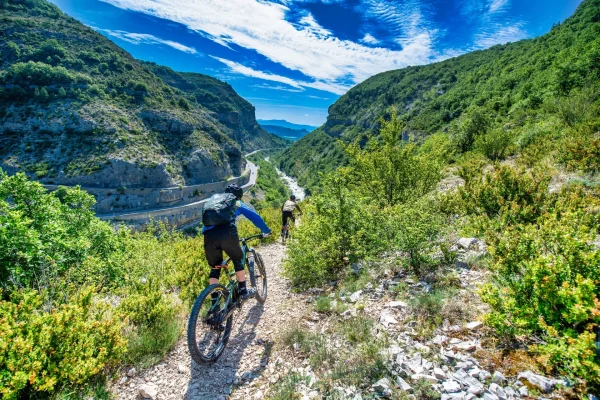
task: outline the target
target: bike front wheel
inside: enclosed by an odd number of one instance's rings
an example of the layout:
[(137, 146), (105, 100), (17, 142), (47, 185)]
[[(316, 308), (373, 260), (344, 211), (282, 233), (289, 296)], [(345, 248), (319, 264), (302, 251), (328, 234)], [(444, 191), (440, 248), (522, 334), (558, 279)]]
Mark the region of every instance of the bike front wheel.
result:
[(195, 301), (191, 311), (188, 326), (187, 342), (191, 357), (198, 364), (206, 363), (215, 361), (222, 353), (227, 343), (232, 327), (232, 313), (229, 312), (232, 305), (227, 288), (218, 284), (214, 284), (205, 288)]
[(266, 301), (267, 293), (267, 276), (265, 266), (261, 255), (253, 249), (250, 252), (250, 257), (248, 257), (249, 267), (249, 271), (251, 275), (251, 282), (252, 286), (256, 289), (256, 299), (259, 303), (263, 303)]

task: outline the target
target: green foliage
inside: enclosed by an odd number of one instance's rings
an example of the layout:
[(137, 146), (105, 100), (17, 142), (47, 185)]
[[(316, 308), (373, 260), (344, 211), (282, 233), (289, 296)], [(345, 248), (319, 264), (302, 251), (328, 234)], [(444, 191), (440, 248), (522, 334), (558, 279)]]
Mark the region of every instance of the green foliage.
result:
[(9, 41), (6, 45), (6, 47), (3, 52), (2, 54), (4, 59), (5, 59), (12, 60), (10, 59), (16, 60), (20, 58), (21, 53), (20, 49), (17, 44), (11, 41)]
[(42, 306), (42, 299), (36, 292), (25, 290), (13, 292), (10, 301), (0, 301), (0, 331), (2, 335), (0, 342), (0, 392), (5, 399), (17, 399), (22, 391), (28, 388), (38, 392), (50, 393), (64, 385), (71, 384), (82, 384), (108, 366), (118, 362), (125, 349), (125, 342), (121, 334), (122, 325), (119, 319), (107, 313), (108, 305), (92, 302), (93, 289), (88, 288), (71, 298), (66, 304), (53, 308), (49, 311)]
[[(111, 226), (107, 223), (98, 220), (90, 209), (94, 202), (93, 197), (78, 188), (67, 188), (48, 194), (41, 184), (27, 180), (22, 173), (9, 177), (2, 173), (0, 180), (0, 283), (6, 294), (15, 288), (44, 288), (56, 287), (61, 281), (63, 285), (92, 283), (103, 286), (117, 283), (122, 277), (122, 271), (114, 255), (120, 246)], [(47, 293), (51, 298), (60, 293)]]
[(488, 158), (493, 161), (504, 159), (509, 148), (513, 141), (512, 137), (509, 133), (497, 128), (492, 130), (488, 133), (477, 137), (474, 143), (474, 149), (480, 152)]
[[(482, 137), (477, 149), (493, 159), (501, 159), (509, 138), (500, 135), (498, 128), (509, 134), (525, 125), (548, 122), (558, 117), (567, 125), (589, 124), (588, 116), (599, 115), (594, 109), (598, 103), (591, 94), (599, 90), (600, 21), (597, 17), (599, 0), (584, 0), (573, 16), (546, 34), (537, 38), (493, 47), (429, 65), (410, 67), (378, 74), (353, 87), (329, 108), (327, 123), (293, 144), (280, 159), (280, 169), (297, 178), (302, 185), (312, 190), (320, 185), (319, 172), (327, 173), (346, 163), (346, 158), (336, 156), (336, 138), (347, 144), (357, 141), (362, 145), (378, 135), (380, 125), (378, 121), (389, 114), (390, 106), (396, 110), (400, 119), (407, 121), (407, 130), (417, 138), (447, 131), (459, 152), (472, 150), (478, 137)], [(547, 149), (537, 148), (538, 152), (528, 161), (538, 161)], [(484, 139), (489, 133), (494, 136), (493, 140)]]
[(289, 259), (285, 266), (286, 273), (295, 285), (306, 287), (317, 284), (341, 271), (347, 263), (356, 261), (366, 256), (376, 254), (384, 250), (386, 243), (378, 237), (378, 233), (374, 227), (381, 226), (382, 216), (375, 207), (371, 206), (351, 192), (349, 185), (351, 181), (347, 173), (342, 170), (324, 180), (328, 190), (303, 207), (304, 214), (302, 225), (293, 231), (295, 240), (289, 244)]
[(481, 290), (481, 298), (490, 305), (492, 311), (486, 317), (486, 322), (506, 339), (535, 335), (543, 337), (547, 344), (530, 347), (539, 355), (540, 362), (549, 370), (556, 369), (565, 374), (582, 379), (591, 387), (597, 388), (600, 383), (600, 368), (592, 338), (600, 322), (599, 291), (600, 252), (593, 243), (598, 234), (600, 201), (596, 192), (588, 192), (579, 185), (566, 186), (561, 192), (548, 193), (549, 174), (538, 170), (527, 171), (496, 165), (494, 171), (484, 174), (482, 178), (471, 178), (457, 193), (476, 231), (484, 234), (491, 254), (492, 279)]
[(334, 172), (323, 179), (323, 189), (303, 208), (304, 214), (303, 223), (295, 232), (294, 239), (289, 246), (289, 258), (285, 266), (286, 273), (294, 285), (307, 286), (318, 284), (344, 270), (345, 265), (367, 257), (373, 257), (391, 248), (408, 253), (410, 265), (417, 274), (422, 275), (427, 270), (426, 266), (430, 264), (423, 253), (441, 230), (441, 218), (434, 205), (427, 200), (418, 200), (434, 188), (440, 177), (440, 160), (418, 152), (414, 144), (400, 143), (399, 138), (402, 125), (393, 112), (390, 121), (382, 121), (382, 142), (370, 144), (363, 150), (356, 144), (346, 148), (349, 165)]
[(30, 61), (26, 63), (19, 62), (12, 65), (7, 72), (7, 79), (15, 84), (38, 85), (64, 84), (71, 83), (74, 79), (72, 75), (64, 67), (60, 66), (55, 67), (41, 62), (36, 62)]
[(420, 197), (432, 190), (441, 177), (439, 163), (428, 155), (418, 153), (416, 145), (411, 143), (401, 143), (404, 124), (398, 119), (394, 110), (389, 121), (381, 120), (380, 140), (371, 140), (364, 150), (359, 147), (357, 143), (346, 147), (352, 173), (351, 177), (360, 192), (370, 197), (371, 201), (379, 203), (383, 206), (391, 206), (406, 202), (411, 199)]
[(452, 127), (450, 136), (452, 141), (454, 142), (459, 151), (464, 152), (471, 150), (477, 139), (483, 136), (485, 136), (490, 127), (490, 120), (481, 109), (473, 108), (463, 115), (460, 118)]
[(565, 140), (564, 145), (560, 153), (560, 158), (570, 169), (593, 173), (600, 171), (600, 132), (592, 134), (585, 132), (581, 133), (576, 133), (570, 136)]

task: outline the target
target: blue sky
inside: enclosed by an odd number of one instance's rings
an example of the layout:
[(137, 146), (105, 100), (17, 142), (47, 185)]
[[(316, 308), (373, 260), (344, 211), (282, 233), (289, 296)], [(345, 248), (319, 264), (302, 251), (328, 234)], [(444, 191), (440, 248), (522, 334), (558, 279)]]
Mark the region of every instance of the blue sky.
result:
[(351, 87), (380, 72), (438, 61), (474, 50), (487, 48), (493, 45), (541, 35), (549, 31), (553, 24), (564, 20), (574, 12), (582, 0), (248, 0), (51, 0), (65, 12), (109, 38), (138, 58), (166, 65), (178, 71), (199, 72), (216, 77), (231, 84), (237, 92), (255, 106), (257, 117), (263, 119), (284, 119), (299, 124), (320, 125), (325, 121), (328, 107)]

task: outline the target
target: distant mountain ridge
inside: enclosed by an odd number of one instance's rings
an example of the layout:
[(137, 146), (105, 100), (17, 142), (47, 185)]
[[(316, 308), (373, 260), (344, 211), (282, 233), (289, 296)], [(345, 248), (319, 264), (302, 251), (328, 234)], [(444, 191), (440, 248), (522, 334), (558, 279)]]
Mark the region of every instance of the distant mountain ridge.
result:
[(436, 133), (445, 134), (464, 114), (472, 112), (484, 115), (493, 123), (493, 128), (508, 130), (512, 127), (539, 120), (556, 118), (557, 98), (568, 98), (573, 90), (597, 86), (600, 75), (600, 0), (584, 0), (573, 15), (563, 23), (555, 25), (549, 33), (536, 38), (491, 47), (433, 64), (406, 68), (378, 74), (352, 88), (330, 107), (326, 123), (289, 147), (279, 156), (279, 168), (297, 178), (300, 185), (307, 187), (318, 185), (319, 173), (330, 171), (344, 163), (345, 158), (337, 144), (338, 139), (346, 143), (357, 141), (361, 144), (378, 135), (381, 117), (388, 118), (393, 107), (400, 118), (407, 121), (406, 132), (417, 139)]
[(262, 148), (276, 148), (285, 146), (285, 141), (263, 130), (255, 120), (253, 106), (238, 95), (228, 84), (200, 74), (175, 72), (169, 68), (139, 61), (102, 35), (61, 12), (57, 7), (45, 0), (9, 0), (3, 2), (0, 23), (0, 123), (0, 168), (12, 174), (20, 170), (45, 183), (115, 188), (172, 187), (218, 181), (242, 173), (243, 153)]
[(305, 125), (292, 123), (285, 120), (266, 120), (258, 119), (257, 122), (261, 125), (266, 125), (283, 127), (285, 128), (299, 130), (305, 130), (310, 132), (318, 128), (315, 126)]
[(309, 134), (309, 131), (305, 129), (292, 129), (280, 126), (273, 125), (269, 125), (261, 124), (262, 128), (268, 132), (276, 135), (284, 139), (292, 141), (296, 141)]

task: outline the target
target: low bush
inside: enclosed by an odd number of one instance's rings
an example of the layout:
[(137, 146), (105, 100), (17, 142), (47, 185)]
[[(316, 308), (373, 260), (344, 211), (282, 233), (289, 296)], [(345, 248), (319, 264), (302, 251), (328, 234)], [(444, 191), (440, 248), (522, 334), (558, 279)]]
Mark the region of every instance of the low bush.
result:
[(594, 243), (599, 232), (600, 220), (600, 203), (598, 190), (591, 191), (578, 184), (565, 186), (560, 192), (552, 193), (548, 191), (549, 175), (541, 171), (528, 171), (497, 165), (492, 172), (484, 174), (482, 178), (469, 181), (457, 193), (464, 203), (472, 228), (484, 235), (490, 251), (489, 265), (493, 272), (490, 282), (481, 289), (481, 297), (492, 308), (485, 321), (502, 337), (508, 341), (521, 338), (541, 337), (545, 344), (531, 344), (530, 350), (539, 356), (538, 360), (549, 372), (555, 370), (572, 377), (580, 379), (591, 388), (600, 388), (600, 365), (593, 342), (597, 328), (600, 324), (599, 290), (597, 284), (600, 280), (600, 251)]
[(48, 309), (37, 292), (24, 289), (12, 292), (10, 301), (0, 301), (0, 392), (5, 399), (18, 399), (21, 392), (29, 388), (33, 391), (50, 393), (66, 385), (82, 384), (108, 366), (117, 364), (124, 352), (126, 343), (122, 335), (122, 324), (117, 316), (111, 314), (108, 305), (93, 300), (94, 288), (87, 288), (70, 298), (66, 304)]
[(512, 135), (502, 129), (491, 129), (488, 133), (478, 136), (475, 140), (474, 145), (474, 149), (480, 152), (488, 158), (493, 161), (504, 159), (513, 141)]

